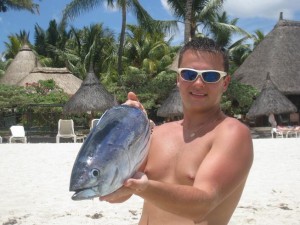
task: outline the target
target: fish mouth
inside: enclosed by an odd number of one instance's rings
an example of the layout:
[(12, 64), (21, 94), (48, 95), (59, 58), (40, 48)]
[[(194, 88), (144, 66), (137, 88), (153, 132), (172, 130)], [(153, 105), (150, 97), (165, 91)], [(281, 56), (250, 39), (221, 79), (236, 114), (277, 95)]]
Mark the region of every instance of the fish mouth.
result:
[(75, 192), (71, 198), (76, 201), (81, 200), (85, 200), (92, 199), (96, 197), (100, 197), (100, 192), (99, 194), (98, 190), (94, 190), (97, 188), (93, 187), (92, 188), (88, 188), (75, 190)]

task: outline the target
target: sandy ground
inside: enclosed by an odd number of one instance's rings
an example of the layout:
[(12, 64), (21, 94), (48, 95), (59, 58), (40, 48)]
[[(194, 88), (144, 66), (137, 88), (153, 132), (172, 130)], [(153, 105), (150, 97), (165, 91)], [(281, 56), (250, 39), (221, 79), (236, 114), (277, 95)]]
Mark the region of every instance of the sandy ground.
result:
[[(39, 225), (43, 224), (50, 225), (93, 225), (97, 224), (106, 225), (130, 225), (137, 224), (140, 216), (143, 200), (135, 196), (123, 204), (111, 204), (97, 200), (77, 201), (71, 201), (72, 193), (68, 192), (71, 169), (76, 156), (81, 144), (63, 143), (65, 144), (0, 144), (0, 225), (24, 224), (33, 225)], [(231, 220), (230, 225), (252, 224), (265, 225), (300, 225), (300, 138), (283, 139), (254, 139), (255, 159), (243, 196)]]

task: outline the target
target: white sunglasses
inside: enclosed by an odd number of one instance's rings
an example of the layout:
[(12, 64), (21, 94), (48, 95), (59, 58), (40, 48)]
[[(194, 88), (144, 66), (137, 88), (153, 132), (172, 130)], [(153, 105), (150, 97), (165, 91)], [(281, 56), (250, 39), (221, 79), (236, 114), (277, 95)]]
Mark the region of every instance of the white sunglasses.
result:
[(189, 68), (180, 68), (179, 67), (178, 72), (183, 80), (190, 82), (196, 81), (195, 80), (200, 76), (203, 81), (207, 83), (217, 83), (221, 78), (226, 76), (227, 74), (227, 73), (223, 71), (211, 70), (197, 70)]

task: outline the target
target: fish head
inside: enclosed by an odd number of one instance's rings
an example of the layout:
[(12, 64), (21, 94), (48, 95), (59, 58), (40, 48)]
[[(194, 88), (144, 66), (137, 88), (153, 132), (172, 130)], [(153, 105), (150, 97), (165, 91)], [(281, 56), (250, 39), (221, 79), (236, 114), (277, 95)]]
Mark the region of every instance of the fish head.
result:
[(116, 189), (119, 187), (122, 181), (118, 181), (119, 168), (114, 162), (110, 162), (112, 158), (103, 158), (99, 159), (96, 155), (96, 157), (88, 157), (85, 159), (81, 158), (79, 163), (77, 162), (72, 171), (70, 183), (70, 191), (74, 191), (75, 193), (72, 197), (73, 200), (81, 200), (90, 199), (108, 194), (111, 189), (116, 185)]
[(140, 166), (146, 156), (148, 147), (150, 133), (149, 126), (149, 122), (147, 118), (141, 110), (127, 106), (116, 107), (106, 112), (100, 119), (96, 127), (92, 130), (83, 144), (78, 154), (73, 167), (70, 183), (70, 191), (76, 192), (72, 197), (73, 200), (78, 200), (91, 199), (97, 197), (104, 196), (113, 192), (122, 187), (125, 180), (131, 177)]

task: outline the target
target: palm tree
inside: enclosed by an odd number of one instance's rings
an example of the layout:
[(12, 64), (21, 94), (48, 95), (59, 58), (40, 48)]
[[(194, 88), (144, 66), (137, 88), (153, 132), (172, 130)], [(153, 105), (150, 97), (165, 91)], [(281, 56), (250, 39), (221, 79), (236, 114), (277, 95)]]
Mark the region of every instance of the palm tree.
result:
[(153, 75), (165, 70), (168, 65), (172, 62), (172, 51), (170, 45), (170, 40), (165, 42), (165, 34), (161, 32), (150, 33), (146, 31), (143, 27), (134, 25), (127, 25), (128, 32), (126, 34), (125, 50), (124, 55), (127, 60), (129, 66), (144, 70), (148, 75)]
[(34, 42), (35, 46), (35, 51), (41, 56), (47, 56), (47, 48), (46, 33), (37, 23), (34, 28), (35, 30), (34, 36), (35, 40)]
[[(229, 47), (229, 53), (231, 61), (235, 68), (239, 67), (252, 52), (255, 48), (265, 37), (264, 33), (260, 30), (255, 30), (253, 35), (247, 36), (239, 40)], [(245, 43), (246, 39), (247, 41), (248, 39), (252, 39), (253, 41), (252, 47), (250, 43)]]
[(103, 28), (103, 24), (93, 24), (88, 27), (84, 27), (77, 35), (77, 42), (81, 43), (77, 49), (81, 58), (81, 62), (86, 70), (85, 74), (92, 64), (94, 67), (95, 75), (105, 71), (110, 70), (111, 62), (117, 61), (114, 59), (115, 53), (115, 42), (114, 35), (113, 31), (107, 28)]
[(140, 4), (138, 0), (120, 0), (116, 1), (112, 0), (72, 0), (66, 7), (63, 12), (63, 20), (62, 18), (63, 23), (67, 21), (67, 19), (71, 19), (81, 14), (81, 13), (92, 9), (101, 3), (105, 2), (111, 7), (116, 7), (121, 9), (122, 15), (122, 24), (121, 29), (119, 46), (118, 53), (118, 73), (120, 77), (122, 73), (122, 58), (124, 46), (127, 14), (127, 10), (130, 10), (136, 14), (137, 19), (138, 23), (142, 24), (146, 29), (150, 28), (153, 23), (153, 19), (151, 17), (147, 12)]
[[(223, 0), (187, 0), (189, 1), (181, 0), (167, 0), (168, 3), (173, 11), (174, 16), (179, 20), (177, 21), (185, 24), (185, 26), (190, 26), (190, 38), (196, 37), (195, 36), (197, 31), (200, 26), (204, 27), (205, 29), (208, 24), (208, 23), (221, 8), (223, 4)], [(185, 20), (184, 22), (182, 21)]]
[(67, 32), (64, 26), (60, 24), (58, 25), (55, 20), (51, 20), (49, 23), (48, 29), (47, 30), (43, 30), (38, 24), (35, 26), (35, 49), (38, 54), (40, 58), (41, 63), (47, 66), (58, 67), (65, 67), (66, 65), (64, 59), (59, 56), (56, 52), (58, 49), (62, 51), (65, 49), (65, 46), (70, 37), (70, 32)]
[[(237, 22), (238, 22), (238, 18), (233, 18), (235, 19), (230, 20), (226, 12), (221, 12), (223, 13), (216, 13), (215, 15), (209, 23), (208, 36), (211, 36), (213, 40), (214, 39), (216, 43), (225, 48), (229, 48), (233, 47), (232, 45), (236, 46), (237, 44), (241, 43), (246, 40), (252, 38), (252, 36), (242, 29), (236, 26)], [(233, 34), (240, 34), (244, 36), (239, 40), (235, 42), (237, 43), (232, 43), (232, 38)]]
[(1, 0), (0, 3), (0, 12), (5, 12), (10, 9), (15, 10), (26, 10), (34, 14), (36, 13), (39, 14), (39, 5), (35, 3), (32, 2), (32, 0)]
[(115, 67), (111, 65), (117, 60), (114, 59), (115, 55), (115, 41), (113, 32), (109, 29), (104, 29), (102, 24), (94, 24), (79, 30), (72, 27), (70, 40), (68, 41), (64, 50), (58, 52), (61, 58), (64, 58), (68, 68), (75, 74), (82, 78), (84, 78), (83, 76), (87, 74), (87, 70), (88, 70), (92, 64), (94, 67), (95, 74), (98, 74), (102, 72), (110, 71), (110, 70)]
[(27, 32), (24, 30), (23, 30), (18, 33), (20, 34), (16, 34), (8, 36), (9, 42), (4, 42), (4, 43), (6, 47), (6, 51), (4, 53), (5, 60), (14, 59), (17, 54), (20, 50), (24, 44), (29, 44), (29, 32)]
[(265, 36), (263, 32), (264, 31), (262, 31), (258, 29), (254, 31), (254, 35), (252, 35), (253, 43), (253, 50), (265, 37)]
[(184, 18), (184, 25), (185, 23), (184, 32), (184, 43), (187, 43), (191, 38), (191, 28), (190, 23), (192, 19), (193, 5), (193, 1), (195, 0), (186, 0), (186, 4), (185, 8), (186, 10)]
[(246, 44), (241, 41), (238, 41), (238, 42), (231, 46), (229, 50), (229, 55), (232, 71), (235, 71), (245, 60), (250, 54), (252, 52), (251, 47), (251, 45), (246, 43)]

